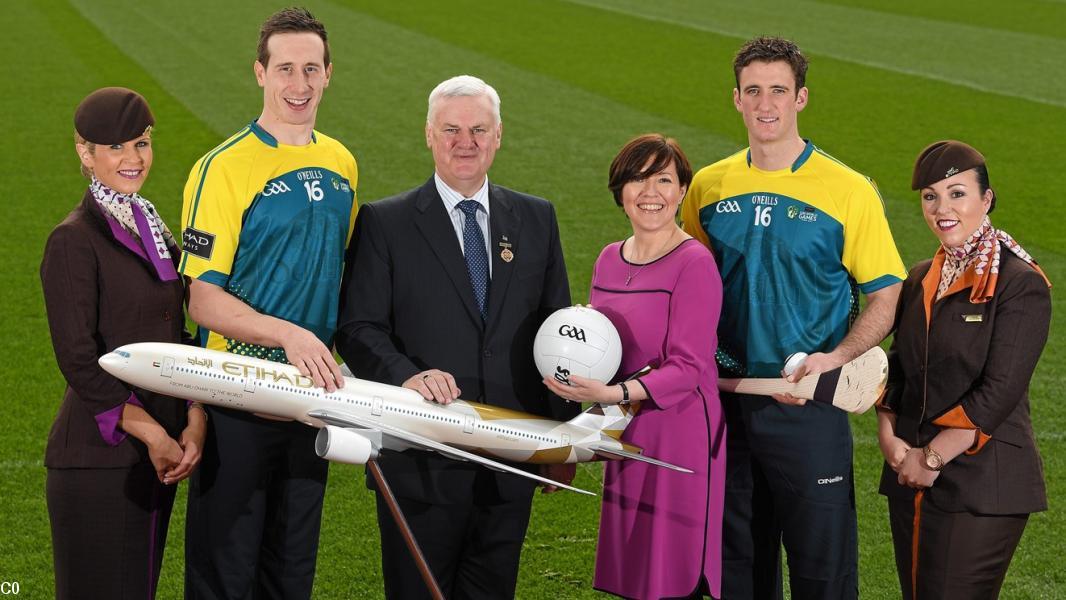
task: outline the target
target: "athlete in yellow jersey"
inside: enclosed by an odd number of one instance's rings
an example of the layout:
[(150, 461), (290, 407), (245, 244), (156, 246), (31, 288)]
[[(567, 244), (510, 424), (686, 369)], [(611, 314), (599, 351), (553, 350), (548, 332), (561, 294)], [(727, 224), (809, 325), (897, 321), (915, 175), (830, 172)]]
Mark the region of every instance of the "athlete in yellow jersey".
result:
[[(723, 304), (719, 327), (719, 369), (729, 376), (777, 377), (788, 355), (799, 350), (811, 354), (791, 379), (836, 368), (880, 342), (890, 332), (897, 298), (905, 272), (888, 227), (880, 197), (871, 181), (829, 156), (798, 134), (797, 116), (807, 103), (806, 60), (794, 43), (777, 38), (757, 38), (746, 43), (736, 55), (734, 102), (748, 129), (749, 148), (699, 171), (692, 181), (681, 211), (685, 230), (708, 245), (714, 252), (723, 281)], [(825, 403), (802, 405), (789, 395), (771, 398), (722, 394), (728, 430), (726, 498), (723, 540), (722, 599), (781, 597), (780, 548), (783, 539), (789, 561), (791, 597), (844, 599), (857, 597), (857, 531), (852, 474), (852, 443), (847, 414)], [(859, 313), (858, 293), (867, 295), (867, 307)]]
[[(341, 143), (313, 130), (311, 142), (302, 146), (285, 145), (254, 121), (198, 161), (193, 168), (185, 188), (182, 272), (190, 278), (219, 287), (260, 313), (294, 324), (314, 334), (325, 345), (330, 345), (336, 323), (341, 267), (355, 216), (354, 193), (357, 175), (355, 159)], [(283, 336), (251, 344), (256, 334), (242, 336), (236, 329), (219, 324), (223, 331), (209, 330), (201, 320), (200, 339), (206, 347), (278, 361), (287, 361)]]
[[(189, 313), (198, 324), (200, 343), (212, 348), (279, 361), (288, 361), (330, 392), (344, 382), (331, 353), (345, 252), (355, 215), (356, 162), (339, 142), (313, 130), (317, 108), (332, 71), (325, 28), (307, 10), (292, 8), (273, 15), (261, 28), (255, 74), (265, 96), (260, 117), (199, 160), (193, 168), (185, 190), (182, 273), (191, 279)], [(190, 486), (186, 535), (186, 598), (310, 598), (312, 589), (323, 496), (329, 464), (314, 453), (315, 431), (299, 423), (268, 420), (238, 411), (212, 407), (204, 461)]]

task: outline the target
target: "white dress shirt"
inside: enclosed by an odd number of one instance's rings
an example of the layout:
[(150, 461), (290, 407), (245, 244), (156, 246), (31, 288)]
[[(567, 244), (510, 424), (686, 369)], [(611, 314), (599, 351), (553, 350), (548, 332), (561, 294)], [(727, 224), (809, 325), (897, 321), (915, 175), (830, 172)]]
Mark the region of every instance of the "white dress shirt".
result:
[(465, 255), (463, 232), (466, 216), (458, 206), (460, 202), (470, 199), (475, 201), (481, 206), (476, 215), (476, 219), (484, 240), (486, 253), (489, 258), (489, 273), (490, 279), (492, 274), (492, 265), (491, 250), (489, 246), (489, 214), (488, 181), (487, 177), (479, 190), (471, 197), (466, 197), (451, 188), (435, 173), (434, 178), (437, 190), (444, 203), (445, 208), (451, 220), (461, 249)]

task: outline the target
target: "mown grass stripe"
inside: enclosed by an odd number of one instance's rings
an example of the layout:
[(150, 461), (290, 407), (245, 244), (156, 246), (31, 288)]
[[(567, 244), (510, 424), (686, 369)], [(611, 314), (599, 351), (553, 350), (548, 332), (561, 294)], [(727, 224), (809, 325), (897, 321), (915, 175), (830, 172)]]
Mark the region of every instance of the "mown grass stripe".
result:
[(935, 19), (953, 24), (960, 23), (987, 28), (1066, 39), (1066, 0), (1013, 0), (1009, 3), (998, 0), (974, 0), (962, 5), (952, 1), (908, 0), (895, 0), (891, 3), (880, 0), (818, 0), (819, 2), (906, 16)]
[[(1066, 107), (1066, 81), (1045, 76), (1056, 69), (1061, 56), (1066, 56), (1066, 40), (927, 19), (796, 0), (786, 4), (754, 1), (741, 4), (724, 0), (712, 0), (695, 5), (678, 0), (663, 0), (652, 5), (638, 0), (566, 0), (577, 4), (653, 21), (739, 39), (744, 39), (770, 32), (796, 39), (808, 53), (819, 54), (852, 63), (1057, 107)], [(1012, 69), (1001, 69), (1005, 56), (1011, 56)]]

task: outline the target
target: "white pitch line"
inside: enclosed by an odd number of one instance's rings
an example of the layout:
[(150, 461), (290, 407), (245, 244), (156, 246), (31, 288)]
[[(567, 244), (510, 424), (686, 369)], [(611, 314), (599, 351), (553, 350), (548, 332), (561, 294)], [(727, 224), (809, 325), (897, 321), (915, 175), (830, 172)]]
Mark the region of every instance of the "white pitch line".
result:
[[(938, 75), (881, 62), (857, 59), (851, 56), (815, 48), (811, 52), (845, 62), (959, 86), (985, 93), (1029, 101), (1057, 107), (1066, 107), (1066, 101), (1042, 96), (1035, 92), (1023, 95), (1004, 90), (987, 87), (971, 81)], [(668, 17), (653, 15), (609, 5), (595, 0), (565, 0), (570, 3), (598, 9), (613, 13), (724, 36), (742, 40), (750, 38), (753, 34), (747, 31), (743, 32), (733, 29), (719, 28)]]
[(5, 471), (18, 470), (32, 468), (44, 468), (43, 461), (39, 459), (34, 461), (24, 460), (10, 460), (0, 461), (0, 471)]

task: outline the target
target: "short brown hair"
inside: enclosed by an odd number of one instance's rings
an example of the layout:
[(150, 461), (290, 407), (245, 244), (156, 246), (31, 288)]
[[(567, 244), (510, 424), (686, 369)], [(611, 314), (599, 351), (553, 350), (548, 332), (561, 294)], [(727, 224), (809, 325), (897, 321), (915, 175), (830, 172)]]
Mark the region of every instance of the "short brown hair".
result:
[(261, 26), (257, 51), (257, 61), (266, 68), (270, 57), (268, 46), (269, 38), (275, 34), (288, 33), (301, 33), (306, 32), (316, 34), (322, 39), (324, 46), (324, 66), (328, 66), (330, 62), (330, 52), (326, 29), (307, 9), (300, 7), (290, 7), (281, 10), (269, 17)]
[[(611, 191), (618, 206), (622, 206), (622, 188), (628, 183), (662, 171), (673, 163), (676, 169), (680, 185), (687, 188), (693, 177), (691, 165), (676, 140), (657, 133), (650, 133), (633, 138), (624, 146), (613, 160), (610, 167), (608, 187)], [(651, 161), (647, 169), (643, 168)]]
[(804, 87), (808, 64), (807, 60), (795, 43), (790, 40), (778, 37), (764, 37), (755, 38), (748, 41), (740, 48), (735, 56), (733, 65), (737, 86), (740, 90), (739, 76), (743, 68), (756, 61), (770, 63), (782, 60), (790, 65), (796, 84), (796, 91)]

